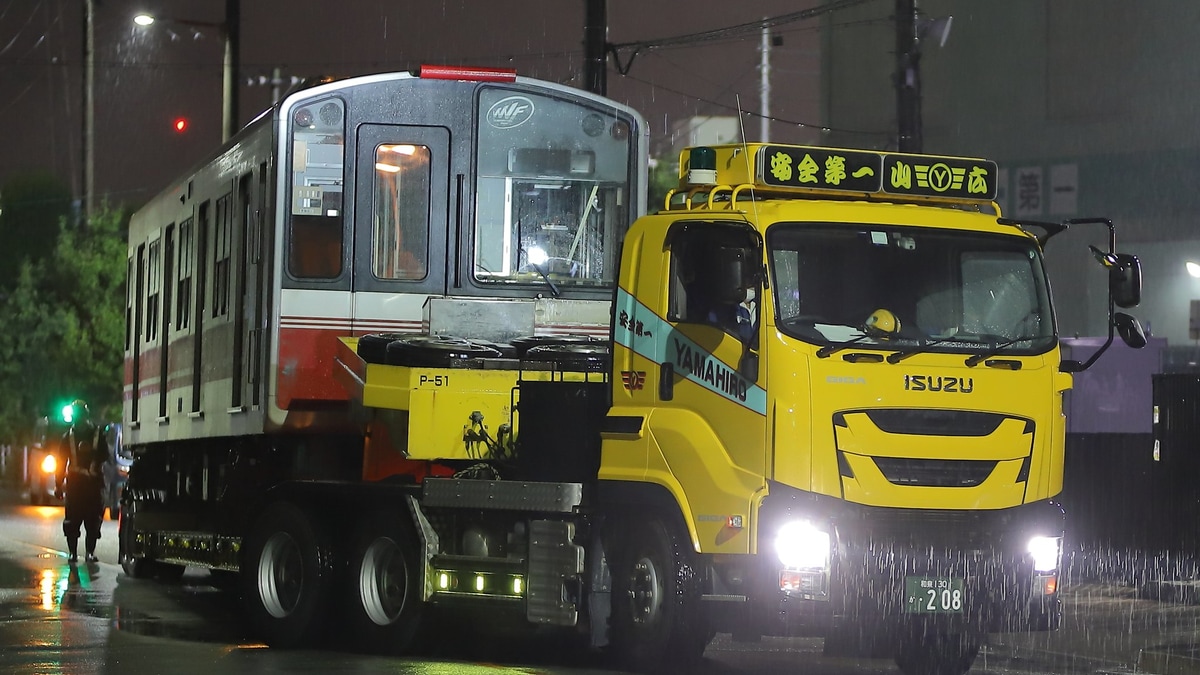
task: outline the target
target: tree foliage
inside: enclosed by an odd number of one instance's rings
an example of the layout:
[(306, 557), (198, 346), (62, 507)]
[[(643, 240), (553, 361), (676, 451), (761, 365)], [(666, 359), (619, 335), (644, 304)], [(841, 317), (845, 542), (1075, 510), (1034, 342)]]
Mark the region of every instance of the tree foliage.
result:
[(70, 215), (72, 209), (71, 192), (67, 185), (54, 175), (43, 172), (31, 172), (16, 175), (5, 182), (0, 193), (0, 282), (0, 288), (10, 288), (16, 281), (23, 262), (39, 260), (53, 250), (60, 223)]
[(85, 228), (61, 219), (51, 249), (41, 256), (32, 255), (19, 265), (17, 275), (4, 300), (6, 321), (0, 323), (0, 440), (21, 439), (37, 417), (54, 414), (56, 404), (78, 397), (87, 400), (96, 419), (119, 419), (122, 384), (125, 297), (127, 212), (102, 207)]
[(663, 209), (667, 193), (678, 186), (679, 182), (678, 171), (678, 159), (661, 158), (651, 164), (648, 174), (648, 191), (647, 198), (648, 204), (647, 213), (654, 213)]

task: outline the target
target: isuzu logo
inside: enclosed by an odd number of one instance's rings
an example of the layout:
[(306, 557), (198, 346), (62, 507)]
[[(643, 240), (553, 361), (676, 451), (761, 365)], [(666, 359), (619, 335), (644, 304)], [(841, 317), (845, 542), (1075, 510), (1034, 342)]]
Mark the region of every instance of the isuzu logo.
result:
[(485, 116), (488, 124), (497, 129), (509, 129), (517, 127), (529, 120), (533, 115), (535, 108), (533, 103), (528, 97), (516, 95), (504, 98), (492, 105)]
[(973, 392), (973, 378), (967, 378), (951, 376), (904, 375), (904, 390), (968, 394)]

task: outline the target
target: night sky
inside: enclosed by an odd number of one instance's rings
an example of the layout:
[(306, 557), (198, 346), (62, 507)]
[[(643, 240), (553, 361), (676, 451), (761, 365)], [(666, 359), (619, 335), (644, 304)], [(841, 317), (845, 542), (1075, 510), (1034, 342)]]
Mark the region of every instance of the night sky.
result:
[[(345, 76), (414, 68), (424, 62), (517, 68), (518, 74), (582, 86), (584, 0), (527, 0), (505, 3), (476, 0), (397, 1), (393, 0), (242, 0), (241, 79), (270, 75), (277, 66), (284, 77)], [(220, 24), (225, 0), (96, 0), (96, 176), (98, 196), (136, 207), (220, 144), (222, 45), (219, 30), (158, 24), (145, 29), (134, 25), (131, 18), (143, 10), (164, 17)], [(0, 129), (4, 129), (0, 165), (0, 184), (16, 172), (46, 168), (70, 183), (77, 195), (81, 181), (83, 0), (0, 0)], [(743, 110), (759, 110), (759, 36), (754, 35), (640, 52), (624, 77), (609, 62), (608, 95), (641, 111), (649, 120), (655, 152), (666, 152), (671, 125), (691, 115), (735, 115), (739, 96)], [(820, 3), (811, 1), (763, 0), (753, 4), (704, 0), (608, 0), (609, 42), (618, 44), (679, 36), (789, 14)], [(772, 49), (772, 115), (790, 122), (819, 123), (820, 18), (778, 27), (783, 44)], [(270, 104), (271, 85), (242, 85), (238, 121), (245, 124)], [(799, 124), (782, 123), (773, 126), (773, 141), (805, 141), (814, 133)], [(864, 6), (887, 22), (894, 3), (875, 0)], [(187, 133), (174, 133), (170, 123), (181, 115), (191, 121)], [(747, 134), (757, 139), (758, 120), (747, 116)]]

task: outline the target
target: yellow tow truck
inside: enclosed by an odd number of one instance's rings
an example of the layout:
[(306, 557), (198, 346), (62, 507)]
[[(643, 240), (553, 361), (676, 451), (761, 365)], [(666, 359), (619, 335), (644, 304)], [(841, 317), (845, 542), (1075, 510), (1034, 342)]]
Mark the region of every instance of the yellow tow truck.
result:
[[(481, 343), (465, 337), (376, 335), (342, 339), (340, 380), (361, 406), (367, 430), (364, 460), (374, 474), (407, 474), (396, 486), (406, 517), (390, 520), (354, 566), (363, 600), (379, 632), (410, 641), (427, 605), (511, 612), (532, 624), (566, 626), (640, 670), (693, 661), (719, 630), (745, 641), (768, 635), (822, 635), (827, 653), (893, 656), (904, 673), (965, 673), (988, 632), (1056, 628), (1065, 515), (1056, 498), (1062, 491), (1065, 426), (1063, 399), (1075, 373), (1093, 364), (1062, 360), (1042, 255), (1046, 240), (1071, 226), (1097, 224), (1109, 227), (1110, 249), (1090, 252), (1109, 272), (1109, 331), (1136, 348), (1146, 341), (1136, 320), (1114, 308), (1136, 306), (1141, 295), (1138, 259), (1116, 251), (1111, 222), (1091, 219), (1054, 223), (1016, 222), (999, 214), (995, 163), (980, 159), (764, 144), (688, 148), (681, 155), (680, 183), (661, 211), (638, 219), (624, 238), (610, 340), (532, 338), (519, 345)], [(404, 571), (405, 585), (381, 582), (387, 569)], [(396, 512), (395, 503), (379, 501), (379, 519)]]

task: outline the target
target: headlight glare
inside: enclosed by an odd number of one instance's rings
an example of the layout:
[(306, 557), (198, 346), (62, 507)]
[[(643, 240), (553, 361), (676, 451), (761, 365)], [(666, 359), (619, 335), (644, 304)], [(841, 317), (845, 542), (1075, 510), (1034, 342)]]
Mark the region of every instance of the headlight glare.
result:
[(809, 521), (794, 521), (784, 525), (779, 529), (775, 542), (776, 549), (779, 560), (785, 567), (792, 569), (823, 569), (828, 566), (830, 550), (830, 541), (829, 534), (818, 529)]
[(1061, 548), (1061, 537), (1034, 536), (1029, 541), (1027, 549), (1033, 560), (1034, 572), (1053, 572), (1058, 568)]

